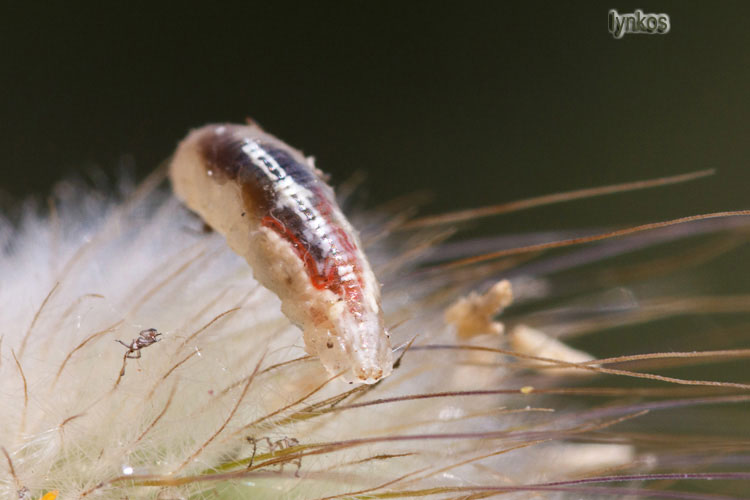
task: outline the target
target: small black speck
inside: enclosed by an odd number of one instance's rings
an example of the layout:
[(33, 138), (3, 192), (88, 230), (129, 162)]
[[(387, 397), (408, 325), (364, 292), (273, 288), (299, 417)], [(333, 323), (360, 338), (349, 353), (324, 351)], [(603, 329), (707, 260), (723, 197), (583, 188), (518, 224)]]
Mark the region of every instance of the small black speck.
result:
[(334, 345), (332, 341), (328, 341), (326, 345), (327, 347), (327, 348), (331, 349), (335, 346)]
[(246, 214), (246, 212), (242, 212), (241, 215), (243, 218)]

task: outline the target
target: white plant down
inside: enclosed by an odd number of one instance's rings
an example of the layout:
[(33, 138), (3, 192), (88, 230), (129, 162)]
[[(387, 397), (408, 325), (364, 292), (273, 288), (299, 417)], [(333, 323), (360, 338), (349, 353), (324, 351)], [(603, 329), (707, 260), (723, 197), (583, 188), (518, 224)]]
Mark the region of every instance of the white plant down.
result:
[[(164, 175), (151, 178), (124, 196), (106, 195), (63, 183), (56, 189), (53, 213), (39, 216), (30, 204), (18, 226), (0, 225), (0, 401), (0, 497), (32, 499), (163, 499), (483, 498), (494, 497), (594, 498), (609, 487), (609, 498), (639, 493), (641, 481), (577, 484), (581, 478), (646, 474), (659, 463), (659, 454), (630, 442), (627, 435), (617, 436), (619, 423), (642, 416), (650, 409), (614, 392), (606, 403), (553, 395), (561, 387), (602, 376), (598, 363), (585, 365), (592, 377), (565, 378), (576, 361), (561, 359), (563, 371), (546, 370), (556, 361), (545, 358), (542, 371), (530, 352), (515, 356), (499, 332), (457, 338), (455, 328), (442, 322), (445, 309), (473, 289), (484, 293), (486, 271), (473, 276), (450, 271), (420, 278), (414, 272), (421, 251), (430, 252), (443, 233), (432, 230), (414, 231), (408, 239), (379, 230), (363, 234), (375, 273), (383, 283), (383, 307), (396, 351), (393, 373), (377, 384), (352, 386), (328, 374), (320, 363), (305, 352), (300, 333), (281, 312), (279, 297), (256, 282), (245, 260), (231, 251), (221, 235), (200, 231), (200, 222), (159, 185)], [(382, 228), (383, 215), (364, 215), (358, 219)], [(513, 293), (523, 299), (522, 286)]]

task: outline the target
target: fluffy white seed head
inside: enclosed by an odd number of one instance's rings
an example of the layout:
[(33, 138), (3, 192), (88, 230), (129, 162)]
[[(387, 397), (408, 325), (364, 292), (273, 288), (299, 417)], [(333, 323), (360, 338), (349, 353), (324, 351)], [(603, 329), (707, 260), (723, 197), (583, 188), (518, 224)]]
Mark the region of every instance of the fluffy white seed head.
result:
[[(0, 497), (37, 499), (56, 488), (60, 499), (100, 498), (157, 499), (247, 498), (269, 499), (362, 498), (486, 498), (503, 493), (521, 499), (534, 492), (553, 498), (597, 498), (597, 485), (578, 484), (579, 479), (618, 474), (643, 474), (653, 470), (680, 471), (678, 456), (643, 445), (641, 434), (616, 431), (651, 410), (678, 407), (682, 397), (742, 397), (743, 388), (663, 381), (653, 399), (637, 400), (641, 392), (596, 386), (596, 376), (626, 376), (602, 371), (607, 365), (578, 363), (578, 359), (535, 359), (533, 351), (512, 353), (499, 331), (457, 339), (454, 328), (443, 323), (444, 309), (472, 289), (486, 292), (485, 273), (413, 273), (416, 250), (439, 238), (438, 233), (414, 233), (409, 240), (372, 238), (371, 257), (386, 284), (383, 298), (399, 360), (392, 375), (378, 384), (354, 387), (332, 378), (305, 352), (298, 331), (280, 311), (279, 298), (255, 282), (245, 261), (228, 248), (222, 236), (200, 232), (200, 225), (171, 195), (149, 190), (149, 184), (120, 201), (63, 184), (56, 192), (56, 216), (42, 217), (29, 213), (17, 228), (2, 224), (3, 255), (0, 259), (0, 447)], [(148, 327), (161, 333), (159, 340), (135, 351), (115, 341), (129, 345)], [(528, 286), (535, 276), (518, 280), (514, 293), (521, 302)], [(565, 378), (559, 374), (573, 369), (592, 372), (590, 377)], [(705, 450), (683, 439), (681, 449), (705, 455)], [(692, 466), (701, 461), (688, 453), (680, 456)], [(631, 482), (628, 491), (636, 496), (643, 483)], [(557, 363), (566, 370), (541, 370)], [(605, 487), (622, 488), (620, 483), (605, 482)], [(669, 392), (676, 388), (703, 392)]]

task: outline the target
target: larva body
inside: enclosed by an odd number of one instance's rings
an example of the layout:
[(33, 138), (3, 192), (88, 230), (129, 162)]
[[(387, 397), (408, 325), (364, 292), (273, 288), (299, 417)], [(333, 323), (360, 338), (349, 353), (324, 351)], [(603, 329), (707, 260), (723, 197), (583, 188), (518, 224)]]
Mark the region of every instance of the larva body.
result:
[(379, 286), (353, 229), (336, 204), (333, 191), (322, 178), (320, 173), (302, 153), (263, 131), (258, 125), (207, 125), (190, 133), (179, 145), (170, 166), (170, 175), (175, 193), (214, 229), (225, 236), (230, 247), (248, 261), (258, 282), (280, 296), (283, 313), (303, 330), (306, 349), (311, 355), (316, 355), (331, 374), (343, 373), (346, 380), (373, 383), (390, 373), (392, 366), (392, 352), (381, 311)]

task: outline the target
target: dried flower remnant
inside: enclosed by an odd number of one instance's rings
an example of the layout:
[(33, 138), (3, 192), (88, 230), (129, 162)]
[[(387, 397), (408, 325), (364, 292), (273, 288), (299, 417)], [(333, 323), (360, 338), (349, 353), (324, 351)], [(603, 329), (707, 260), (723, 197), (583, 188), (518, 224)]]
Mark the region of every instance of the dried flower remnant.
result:
[[(544, 363), (537, 363), (533, 365), (538, 369), (543, 369), (554, 374), (571, 376), (592, 375), (591, 371), (555, 365), (555, 361), (566, 364), (587, 363), (596, 359), (588, 353), (575, 349), (552, 337), (538, 330), (525, 325), (517, 325), (510, 334), (510, 346), (520, 353), (538, 358), (547, 358), (551, 361)], [(597, 366), (593, 364), (587, 366)]]
[(488, 290), (484, 294), (480, 295), (475, 292), (471, 292), (468, 297), (462, 297), (448, 308), (444, 315), (446, 322), (455, 326), (459, 337), (466, 338), (482, 334), (502, 334), (504, 330), (503, 324), (492, 319), (510, 305), (513, 298), (511, 285), (508, 280), (503, 280), (496, 283)]

